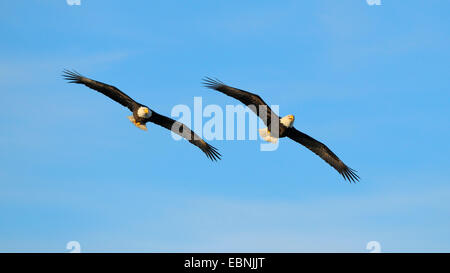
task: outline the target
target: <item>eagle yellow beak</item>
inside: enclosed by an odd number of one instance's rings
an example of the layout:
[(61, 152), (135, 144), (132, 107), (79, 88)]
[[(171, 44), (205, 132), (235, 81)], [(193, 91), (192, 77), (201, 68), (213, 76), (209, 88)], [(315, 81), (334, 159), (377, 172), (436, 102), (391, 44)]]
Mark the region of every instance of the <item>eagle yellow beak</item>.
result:
[(147, 108), (145, 108), (144, 111), (147, 115), (149, 113), (149, 109)]

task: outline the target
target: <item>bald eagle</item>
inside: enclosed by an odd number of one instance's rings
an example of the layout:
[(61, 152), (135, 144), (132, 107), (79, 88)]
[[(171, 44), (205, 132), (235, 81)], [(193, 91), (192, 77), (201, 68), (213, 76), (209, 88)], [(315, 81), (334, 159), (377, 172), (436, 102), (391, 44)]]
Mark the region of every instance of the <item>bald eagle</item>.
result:
[(187, 126), (168, 117), (159, 114), (148, 107), (135, 101), (127, 95), (115, 87), (101, 82), (99, 82), (83, 76), (78, 73), (67, 70), (64, 69), (62, 77), (70, 83), (84, 84), (86, 86), (99, 92), (126, 107), (131, 111), (133, 115), (127, 117), (134, 125), (143, 130), (147, 130), (146, 123), (151, 122), (172, 131), (186, 139), (191, 143), (200, 148), (206, 155), (210, 159), (214, 161), (220, 159), (221, 155), (216, 148), (207, 143), (196, 134)]
[[(301, 144), (313, 152), (320, 157), (340, 173), (344, 178), (350, 182), (355, 182), (359, 180), (359, 176), (355, 173), (356, 171), (350, 168), (339, 159), (327, 146), (311, 137), (299, 131), (293, 127), (294, 119), (295, 119), (293, 115), (289, 115), (279, 118), (261, 98), (260, 96), (246, 91), (231, 87), (216, 79), (205, 77), (203, 83), (206, 87), (216, 90), (238, 100), (246, 105), (262, 119), (268, 128), (258, 130), (261, 136), (265, 140), (271, 142), (277, 142), (279, 138), (287, 137)], [(278, 122), (279, 132), (271, 132), (269, 128), (274, 128), (272, 124), (274, 122)]]

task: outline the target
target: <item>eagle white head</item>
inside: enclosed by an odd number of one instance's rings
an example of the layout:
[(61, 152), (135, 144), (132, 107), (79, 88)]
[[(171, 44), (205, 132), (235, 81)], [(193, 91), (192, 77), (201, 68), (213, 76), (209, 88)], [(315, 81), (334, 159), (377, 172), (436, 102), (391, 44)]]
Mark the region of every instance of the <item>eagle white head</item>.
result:
[(152, 111), (149, 108), (141, 106), (138, 110), (137, 113), (137, 115), (141, 118), (148, 118), (152, 115)]
[(285, 126), (289, 128), (292, 127), (295, 119), (294, 115), (288, 115), (280, 119), (280, 122)]

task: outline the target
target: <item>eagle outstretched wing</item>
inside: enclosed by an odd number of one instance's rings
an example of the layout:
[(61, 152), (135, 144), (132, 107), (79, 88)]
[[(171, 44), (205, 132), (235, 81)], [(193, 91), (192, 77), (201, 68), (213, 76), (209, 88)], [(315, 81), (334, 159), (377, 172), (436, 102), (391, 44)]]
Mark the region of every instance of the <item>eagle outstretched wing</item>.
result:
[(228, 86), (219, 80), (205, 77), (203, 81), (204, 86), (208, 88), (216, 90), (236, 99), (240, 101), (250, 108), (257, 115), (261, 118), (266, 125), (270, 128), (272, 118), (278, 121), (279, 117), (272, 110), (262, 99), (261, 97), (253, 93), (248, 92), (243, 90)]
[(153, 111), (151, 116), (148, 118), (146, 120), (172, 131), (186, 139), (191, 143), (200, 148), (211, 160), (216, 161), (221, 159), (221, 155), (216, 148), (212, 146), (207, 143), (199, 136), (192, 131), (189, 127), (182, 123), (174, 120), (166, 116), (157, 113)]
[(303, 133), (293, 127), (288, 129), (287, 136), (291, 139), (301, 144), (313, 152), (320, 157), (339, 172), (344, 178), (350, 182), (356, 182), (359, 180), (359, 176), (355, 173), (356, 171), (350, 168), (341, 161), (327, 146), (311, 137)]
[(84, 84), (84, 85), (101, 93), (128, 108), (132, 111), (140, 105), (130, 97), (115, 87), (83, 76), (75, 71), (64, 70), (62, 76), (70, 83)]

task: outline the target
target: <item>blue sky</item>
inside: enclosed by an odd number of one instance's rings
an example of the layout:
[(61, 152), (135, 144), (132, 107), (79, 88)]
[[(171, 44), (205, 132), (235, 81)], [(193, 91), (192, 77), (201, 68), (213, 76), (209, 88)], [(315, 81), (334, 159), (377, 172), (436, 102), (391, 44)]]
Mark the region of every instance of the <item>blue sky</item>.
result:
[[(68, 6), (64, 0), (0, 1), (0, 152), (0, 252), (66, 252), (67, 241), (79, 241), (83, 252), (181, 252), (247, 252), (366, 252), (367, 241), (379, 241), (383, 252), (450, 252), (450, 171), (449, 167), (450, 35), (449, 1), (402, 1), (382, 0), (382, 6), (368, 6), (365, 0), (331, 1), (132, 1), (81, 1), (81, 6)], [(185, 104), (192, 107), (194, 96), (203, 97), (203, 104), (236, 105), (237, 101), (200, 86), (202, 76), (214, 76), (231, 85), (259, 93), (268, 103), (280, 105), (281, 115), (294, 114), (296, 127), (328, 145), (341, 159), (357, 171), (363, 180), (357, 184), (348, 184), (334, 170), (308, 150), (285, 139), (276, 152), (260, 152), (259, 141), (208, 141), (224, 155), (221, 162), (212, 163), (194, 146), (172, 139), (169, 132), (151, 124), (147, 133), (136, 129), (126, 118), (128, 110), (85, 87), (65, 83), (60, 76), (63, 68), (75, 69), (85, 75), (114, 85), (160, 113), (169, 115), (174, 105)]]

